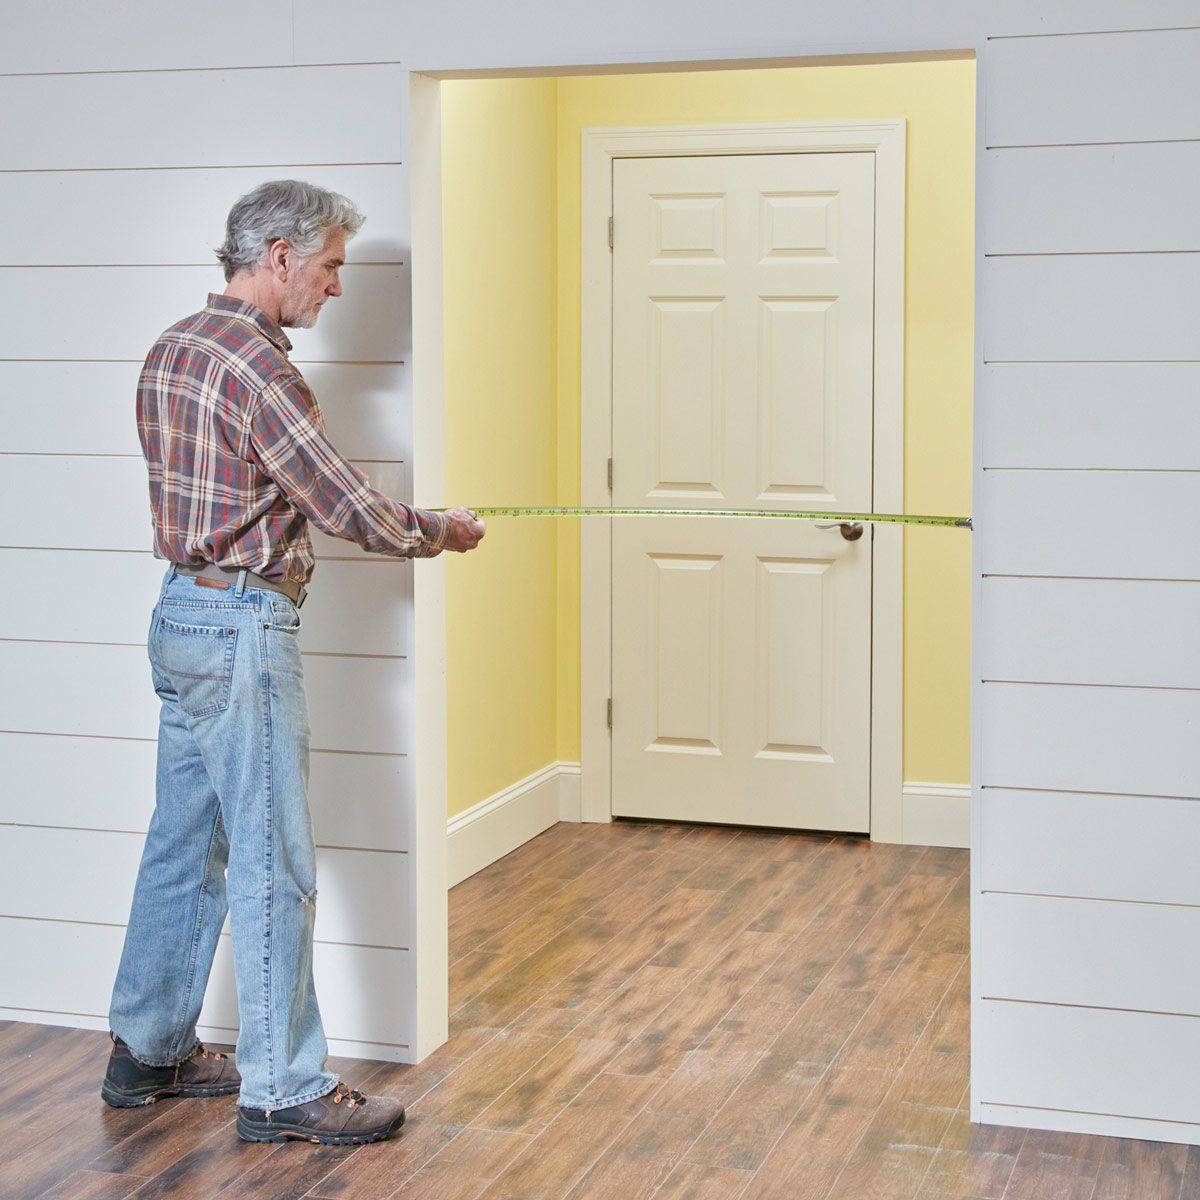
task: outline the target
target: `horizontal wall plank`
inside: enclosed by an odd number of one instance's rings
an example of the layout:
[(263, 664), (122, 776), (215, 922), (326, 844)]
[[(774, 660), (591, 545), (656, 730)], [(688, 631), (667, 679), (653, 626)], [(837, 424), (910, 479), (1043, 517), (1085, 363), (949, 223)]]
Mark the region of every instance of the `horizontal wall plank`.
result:
[[(97, 737), (156, 738), (159, 701), (152, 688), (145, 647), (22, 642), (0, 642), (0, 677), (27, 681), (25, 687), (0, 691), (0, 730), (17, 733), (52, 733)], [(314, 748), (389, 754), (411, 752), (406, 740), (412, 728), (412, 668), (410, 659), (347, 658), (306, 655), (303, 662)]]
[(1200, 360), (1200, 290), (1195, 287), (1200, 258), (1190, 254), (1118, 254), (987, 258), (981, 265), (978, 320), (983, 331), (984, 358), (988, 361)]
[[(88, 551), (0, 549), (0, 577), (11, 581), (36, 580), (36, 587), (14, 587), (0, 614), (0, 639), (145, 644), (149, 620), (165, 574), (165, 563), (147, 553), (106, 554)], [(304, 652), (326, 654), (404, 655), (410, 652), (412, 567), (397, 560), (372, 560), (365, 558), (327, 561), (318, 565), (301, 616), (300, 644)], [(80, 591), (89, 592), (92, 603), (80, 604)]]
[[(202, 309), (210, 292), (222, 292), (226, 284), (217, 266), (174, 266), (170, 267), (86, 267), (0, 268), (0, 287), (21, 296), (21, 305), (14, 305), (0, 330), (0, 359), (142, 360), (160, 333), (179, 320)], [(342, 279), (345, 295), (330, 302), (315, 329), (290, 331), (295, 361), (400, 362), (410, 357), (410, 293), (406, 266), (350, 265), (343, 269)]]
[[(386, 1043), (406, 1047), (414, 1041), (413, 1007), (402, 999), (416, 995), (411, 951), (317, 942), (312, 953), (315, 984), (327, 1038), (357, 1042)], [(221, 937), (200, 1023), (230, 1028), (238, 1024), (230, 937)]]
[(301, 364), (301, 372), (317, 397), (325, 417), (328, 435), (343, 454), (352, 459), (375, 462), (412, 460), (412, 409), (411, 372), (406, 364), (328, 363)]
[[(153, 535), (145, 462), (139, 457), (111, 458), (34, 456), (7, 456), (0, 478), (0, 546), (129, 551), (152, 551)], [(388, 495), (398, 497), (406, 494), (408, 473), (404, 463), (358, 463), (374, 487)], [(365, 556), (356, 543), (324, 535), (310, 525), (317, 555)], [(40, 498), (37, 508), (31, 510), (27, 500), (31, 495)]]
[[(7, 829), (0, 847), (0, 913), (27, 918), (126, 924), (144, 841), (142, 834), (15, 826)], [(408, 927), (409, 856), (405, 854), (322, 848), (317, 851), (318, 890), (316, 936), (325, 941), (406, 949), (411, 936)], [(104, 863), (103, 871), (95, 870), (96, 863)]]
[(998, 683), (984, 683), (979, 690), (981, 754), (981, 784), (988, 787), (1200, 797), (1200, 757), (1194, 752), (1195, 730), (1200, 727), (1200, 692), (1188, 691)]
[(984, 574), (1080, 576), (1155, 579), (1200, 579), (1200, 541), (1192, 536), (1188, 522), (1200, 504), (1200, 473), (1164, 472), (1016, 471), (985, 470), (975, 492), (978, 567)]
[(1113, 899), (1148, 903), (1200, 905), (1200, 876), (1196, 869), (1195, 847), (1200, 843), (1200, 802), (1160, 797), (1018, 791), (988, 788), (982, 794), (980, 829), (980, 887), (985, 890)]
[(982, 580), (977, 649), (979, 675), (986, 680), (1187, 688), (1200, 686), (1200, 584), (1157, 581), (989, 577)]
[(282, 65), (292, 62), (290, 40), (280, 34), (292, 24), (289, 0), (208, 0), (202, 9), (162, 4), (154, 0), (123, 0), (118, 15), (111, 4), (91, 3), (84, 5), (49, 3), (44, 0), (7, 0), (0, 10), (0, 73), (102, 70), (106, 71)]
[(1200, 250), (1200, 214), (1191, 199), (1200, 184), (1200, 142), (1167, 142), (1128, 145), (1029, 147), (988, 151), (982, 161), (988, 207), (982, 226), (985, 254), (1114, 252)]
[(1195, 67), (1200, 58), (1200, 28), (1115, 33), (1103, 36), (1063, 36), (1052, 38), (1018, 38), (989, 42), (984, 69), (987, 73), (986, 145), (990, 146), (1169, 140), (1200, 137), (1200, 76)]
[[(400, 162), (408, 75), (393, 64), (355, 66), (73, 75), (0, 77), (0, 109), (23, 117), (0, 125), (0, 170), (34, 170), (384, 163)], [(267, 137), (263, 120), (247, 118), (269, 111), (287, 116), (271, 123)]]
[[(0, 265), (163, 265), (215, 263), (214, 249), (224, 239), (226, 217), (234, 202), (267, 179), (297, 178), (348, 196), (368, 219), (360, 234), (349, 243), (349, 261), (362, 263), (408, 261), (408, 184), (403, 166), (393, 165), (265, 167), (153, 170), (8, 172), (1, 181), (12, 212), (38, 213), (38, 221), (11, 222), (0, 229)], [(149, 221), (146, 213), (170, 213), (171, 220)]]
[[(145, 833), (154, 807), (157, 745), (154, 741), (45, 735), (0, 733), (0, 824), (21, 824)], [(405, 852), (409, 847), (408, 826), (414, 786), (409, 756), (314, 751), (310, 762), (309, 801), (316, 843), (323, 846)]]
[(1195, 1087), (1194, 1064), (1200, 1054), (1200, 1022), (1195, 1017), (980, 1000), (972, 1005), (972, 1098), (974, 1103), (1011, 1105), (1195, 1123), (1200, 1121), (1200, 1098)]
[(973, 908), (972, 919), (980, 924), (976, 936), (987, 951), (973, 967), (972, 978), (981, 998), (1179, 1013), (1195, 1016), (1200, 1014), (1200, 959), (1189, 952), (1200, 936), (1200, 908), (1088, 899), (983, 894)]
[(978, 374), (976, 417), (981, 429), (984, 468), (1029, 468), (1195, 470), (1200, 464), (1195, 448), (1200, 442), (1200, 363), (1006, 363), (985, 365)]
[[(21, 964), (22, 970), (7, 974), (4, 1007), (54, 1013), (100, 1017), (108, 1013), (111, 990), (124, 938), (124, 929), (119, 927), (17, 919), (0, 919), (0, 954), (5, 962)], [(395, 1000), (413, 993), (411, 952), (317, 942), (314, 948), (314, 975), (328, 1037), (352, 1040), (408, 1044), (411, 1037), (409, 1007)], [(230, 1029), (238, 1027), (230, 938), (224, 935), (220, 940), (200, 1024)]]
[[(136, 390), (142, 362), (30, 362), (0, 361), (0, 451), (8, 453), (119, 455), (142, 456), (135, 416)], [(411, 373), (405, 364), (310, 363), (301, 371), (319, 399), (331, 441), (351, 459), (401, 461), (411, 458)]]

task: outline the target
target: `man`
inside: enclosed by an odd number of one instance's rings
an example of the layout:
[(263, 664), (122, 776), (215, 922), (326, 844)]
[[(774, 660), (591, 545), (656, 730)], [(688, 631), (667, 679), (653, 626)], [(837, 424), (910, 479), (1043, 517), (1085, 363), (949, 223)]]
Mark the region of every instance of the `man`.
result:
[[(237, 1133), (253, 1142), (297, 1138), (336, 1145), (388, 1138), (405, 1120), (400, 1104), (349, 1089), (325, 1068), (327, 1047), (311, 975), (316, 861), (307, 802), (309, 730), (297, 629), (315, 559), (308, 524), (376, 553), (412, 558), (475, 548), (485, 526), (465, 508), (434, 514), (382, 496), (327, 440), (322, 412), (300, 373), (288, 360), (287, 327), (311, 328), (327, 300), (342, 294), (338, 271), (363, 218), (346, 198), (296, 180), (264, 183), (233, 206), (219, 251), (228, 287), (159, 338), (146, 359), (137, 390), (137, 420), (148, 471), (156, 556), (170, 561), (147, 637), (153, 684), (161, 700), (155, 808), (143, 854), (110, 1013), (113, 1047), (101, 1095), (112, 1106), (146, 1105), (161, 1096), (209, 1096), (239, 1091)], [(240, 1023), (236, 1062), (208, 1051), (196, 1040), (196, 1024), (225, 912), (230, 912)]]

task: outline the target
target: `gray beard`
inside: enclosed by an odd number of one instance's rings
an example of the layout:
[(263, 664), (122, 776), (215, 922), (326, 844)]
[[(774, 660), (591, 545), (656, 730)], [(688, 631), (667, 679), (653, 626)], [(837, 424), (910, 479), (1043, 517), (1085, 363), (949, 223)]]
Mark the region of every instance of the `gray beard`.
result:
[(281, 315), (280, 326), (286, 328), (295, 328), (306, 329), (314, 327), (320, 314), (320, 308), (314, 308), (303, 314), (293, 314)]

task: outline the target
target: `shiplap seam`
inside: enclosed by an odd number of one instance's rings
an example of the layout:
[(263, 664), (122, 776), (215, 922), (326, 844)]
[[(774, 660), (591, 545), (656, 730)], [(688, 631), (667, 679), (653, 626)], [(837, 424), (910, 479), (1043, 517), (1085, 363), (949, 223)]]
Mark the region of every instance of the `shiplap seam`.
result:
[(1001, 996), (981, 994), (978, 999), (992, 1003), (1033, 1006), (1058, 1010), (1081, 1010), (1097, 1012), (1106, 1012), (1153, 1016), (1160, 1016), (1192, 1020), (1200, 1020), (1200, 1014), (1170, 1010), (1143, 1009), (1108, 1005), (1096, 1005), (1027, 999), (1016, 996)]
[(1200, 908), (1200, 902), (1191, 904), (1178, 901), (1141, 900), (1124, 897), (1102, 896), (1083, 896), (1060, 893), (1053, 893), (991, 888), (980, 888), (980, 894), (985, 895), (1012, 896), (1051, 900), (1078, 901), (1092, 903), (1123, 904), (1161, 908), (1173, 908), (1196, 909)]

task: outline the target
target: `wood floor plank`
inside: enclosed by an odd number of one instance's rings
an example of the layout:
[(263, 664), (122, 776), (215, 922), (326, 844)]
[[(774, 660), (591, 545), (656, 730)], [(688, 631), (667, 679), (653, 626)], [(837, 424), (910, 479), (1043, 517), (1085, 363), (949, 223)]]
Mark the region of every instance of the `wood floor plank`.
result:
[[(596, 1007), (653, 959), (671, 938), (690, 935), (719, 897), (720, 892), (696, 885), (689, 879), (688, 884), (675, 889), (636, 920), (625, 926), (616, 944), (604, 947), (550, 988), (539, 1002), (546, 1005), (580, 1008)], [(739, 873), (747, 868), (738, 867)]]
[(1189, 1146), (1118, 1138), (1107, 1138), (1092, 1200), (1178, 1200), (1182, 1187)]
[(583, 1089), (586, 1085), (617, 1053), (619, 1043), (582, 1036), (570, 1035), (561, 1040), (474, 1119), (474, 1125), (493, 1130), (534, 1134), (541, 1132)]
[(280, 1146), (277, 1151), (241, 1175), (220, 1192), (220, 1200), (296, 1200), (309, 1194), (311, 1188), (319, 1184), (339, 1165), (355, 1153), (356, 1147), (321, 1146), (297, 1142)]
[[(746, 931), (728, 946), (724, 955), (707, 969), (698, 973), (683, 995), (647, 1025), (609, 1067), (615, 1073), (642, 1075), (650, 1074), (671, 1075), (677, 1070), (685, 1057), (698, 1047), (780, 954), (788, 940), (784, 934)], [(707, 948), (691, 960), (703, 961), (710, 956)]]
[(822, 982), (872, 918), (875, 910), (870, 907), (830, 906), (818, 912), (784, 949), (779, 956), (722, 1020), (722, 1026), (766, 1039), (763, 1049), (773, 1041)]
[(569, 1105), (481, 1195), (481, 1200), (548, 1200), (565, 1197), (594, 1162), (639, 1113), (664, 1082), (658, 1078), (600, 1075)]
[[(288, 1148), (276, 1145), (244, 1142), (237, 1138), (233, 1124), (221, 1125), (214, 1130), (211, 1124), (199, 1125), (204, 1135), (193, 1138), (191, 1147), (188, 1151), (130, 1194), (130, 1200), (208, 1200), (268, 1157)], [(191, 1099), (187, 1104), (198, 1103)]]
[(886, 1072), (865, 1068), (846, 1070), (831, 1069), (806, 1101), (763, 1162), (743, 1194), (742, 1200), (824, 1200), (868, 1127), (892, 1081)]
[(751, 1171), (758, 1169), (819, 1083), (874, 997), (872, 993), (855, 990), (841, 991), (830, 989), (812, 995), (748, 1074), (723, 1107), (719, 1108), (686, 1157), (689, 1162), (720, 1168)]
[(124, 1200), (145, 1181), (139, 1177), (81, 1170), (75, 1172), (40, 1194), (36, 1200)]
[[(100, 1102), (99, 1091), (111, 1045), (107, 1035), (93, 1031), (67, 1030), (53, 1043), (43, 1066), (13, 1084), (0, 1107), (0, 1122), (18, 1121), (22, 1140), (0, 1159), (0, 1196), (33, 1196), (73, 1172), (87, 1167), (91, 1160), (149, 1122), (166, 1116), (179, 1101), (166, 1100), (149, 1109), (111, 1109)], [(61, 1137), (65, 1121), (71, 1128), (70, 1139)], [(46, 1152), (46, 1145), (54, 1145), (53, 1155)]]
[(969, 1074), (969, 1012), (970, 1006), (969, 973), (964, 959), (911, 1053), (897, 1072), (891, 1094), (900, 1100), (953, 1113), (960, 1105), (962, 1081)]
[(1200, 1200), (1200, 1148), (970, 1125), (966, 1090), (969, 1047), (969, 855), (961, 850), (872, 844), (864, 838), (623, 821), (604, 826), (558, 825), (452, 890), (452, 1011), (450, 1042), (419, 1065), (331, 1061), (352, 1085), (405, 1103), (410, 1117), (400, 1136), (378, 1145), (342, 1148), (242, 1143), (235, 1135), (233, 1098), (162, 1102), (147, 1109), (109, 1110), (97, 1097), (109, 1046), (105, 1034), (0, 1021), (0, 1120), (22, 1131), (0, 1157), (0, 1195), (21, 1200), (211, 1200), (215, 1197), (329, 1200), (593, 1200), (1104, 1200)]
[(1026, 1129), (970, 1123), (968, 1110), (964, 1106), (954, 1113), (923, 1182), (919, 1197), (978, 1197), (982, 1200), (1002, 1200), (1026, 1135)]
[(342, 1200), (351, 1196), (356, 1200), (389, 1200), (418, 1172), (462, 1132), (462, 1125), (447, 1123), (427, 1117), (419, 1110), (410, 1114), (400, 1134), (386, 1141), (356, 1148), (354, 1153), (310, 1189), (307, 1195), (315, 1200)]
[(654, 1193), (654, 1200), (737, 1200), (748, 1184), (752, 1176), (752, 1172), (702, 1166), (690, 1163), (681, 1163), (674, 1169), (660, 1189)]
[(872, 991), (879, 991), (912, 948), (913, 944), (955, 886), (953, 878), (938, 876), (905, 875), (883, 900), (876, 915), (846, 952), (830, 974), (830, 986), (841, 988), (859, 987)]
[(755, 1064), (758, 1054), (719, 1049), (698, 1049), (687, 1058), (569, 1194), (572, 1200), (646, 1200), (664, 1183), (711, 1118), (713, 1109), (720, 1106)]
[(4, 1022), (4, 1027), (0, 1034), (0, 1105), (13, 1079), (19, 1080), (28, 1074), (34, 1063), (39, 1061), (39, 1053), (52, 1044), (56, 1044), (63, 1031), (61, 1026), (11, 1022)]
[(610, 943), (624, 928), (623, 922), (585, 916), (569, 924), (560, 934), (518, 963), (514, 968), (460, 1008), (456, 1014), (476, 1025), (503, 1027), (529, 1005), (539, 1002), (563, 975), (573, 971)]
[(960, 955), (934, 955), (905, 960), (878, 993), (838, 1060), (845, 1066), (864, 1066), (896, 1072), (908, 1057), (964, 962)]
[(1180, 1193), (1179, 1200), (1200, 1200), (1200, 1146), (1189, 1146)]
[(1089, 1200), (1093, 1195), (1106, 1140), (1081, 1134), (1030, 1130), (1027, 1134), (1005, 1194), (1005, 1200), (1041, 1200), (1053, 1196), (1057, 1200)]
[(826, 1200), (859, 1200), (866, 1195), (878, 1200), (911, 1200), (918, 1190), (949, 1124), (953, 1110), (936, 1109), (888, 1097), (879, 1107), (828, 1195)]
[[(171, 1107), (154, 1119), (147, 1119), (130, 1135), (88, 1163), (89, 1169), (115, 1173), (130, 1173), (148, 1178), (154, 1177), (188, 1153), (196, 1144), (195, 1130), (199, 1125), (211, 1130), (232, 1126), (236, 1118), (235, 1098), (226, 1096), (175, 1101)], [(149, 1118), (153, 1115), (150, 1107), (141, 1111)]]
[(568, 881), (543, 905), (525, 911), (479, 948), (481, 952), (512, 956), (523, 948), (540, 946), (550, 940), (568, 919), (591, 913), (594, 908), (600, 908), (604, 915), (612, 917), (611, 912), (599, 904), (604, 900), (610, 900), (624, 889), (641, 883), (654, 866), (657, 856), (651, 849), (605, 857), (601, 862)]
[(782, 894), (804, 874), (807, 864), (785, 860), (770, 860), (757, 864), (724, 892), (717, 903), (706, 912), (702, 937), (677, 937), (650, 960), (658, 965), (699, 968), (706, 966), (718, 956), (726, 945), (744, 931)]
[(516, 1157), (524, 1152), (532, 1139), (528, 1135), (481, 1129), (466, 1129), (456, 1137), (414, 1176), (406, 1182), (402, 1190), (403, 1200), (471, 1200), (484, 1190)]
[(787, 888), (779, 892), (747, 927), (759, 931), (800, 932), (851, 881), (861, 876), (863, 867), (851, 857), (842, 857), (836, 850), (836, 842), (814, 845), (806, 856), (779, 856), (787, 861), (801, 864), (803, 868)]

